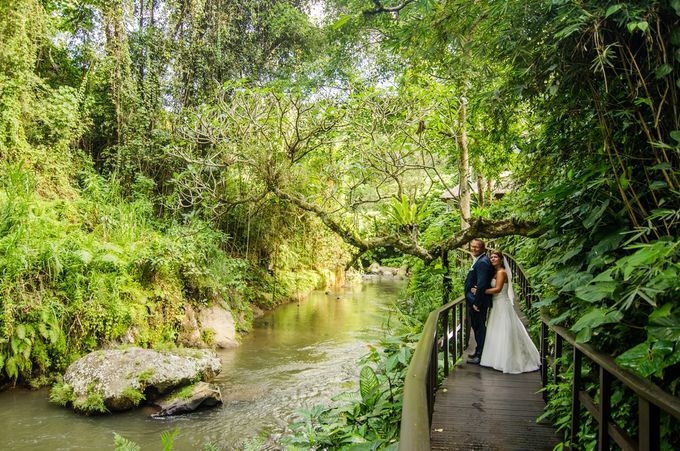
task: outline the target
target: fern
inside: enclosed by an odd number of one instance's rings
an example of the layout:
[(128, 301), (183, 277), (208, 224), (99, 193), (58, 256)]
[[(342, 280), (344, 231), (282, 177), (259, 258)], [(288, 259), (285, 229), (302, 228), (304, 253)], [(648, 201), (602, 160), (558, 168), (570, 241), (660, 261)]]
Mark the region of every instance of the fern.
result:
[(179, 433), (179, 428), (175, 428), (172, 432), (167, 431), (161, 432), (161, 438), (163, 446), (163, 451), (171, 451), (173, 448), (174, 441)]
[(114, 439), (115, 451), (139, 451), (141, 450), (140, 446), (135, 443), (116, 433), (114, 433)]

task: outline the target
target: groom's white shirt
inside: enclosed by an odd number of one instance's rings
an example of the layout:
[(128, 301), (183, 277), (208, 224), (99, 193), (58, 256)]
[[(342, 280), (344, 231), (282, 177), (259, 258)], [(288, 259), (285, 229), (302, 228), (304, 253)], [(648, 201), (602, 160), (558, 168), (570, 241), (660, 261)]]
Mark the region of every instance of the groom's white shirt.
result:
[(474, 259), (470, 268), (471, 271), (478, 260), (483, 254), (481, 254), (474, 258)]

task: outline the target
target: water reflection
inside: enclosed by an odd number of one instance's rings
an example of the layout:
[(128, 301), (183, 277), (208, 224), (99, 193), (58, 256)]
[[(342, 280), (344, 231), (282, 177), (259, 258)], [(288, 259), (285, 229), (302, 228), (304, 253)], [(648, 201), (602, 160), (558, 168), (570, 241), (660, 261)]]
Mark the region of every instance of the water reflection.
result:
[[(217, 443), (224, 450), (240, 449), (245, 441), (285, 427), (294, 415), (295, 410), (330, 401), (331, 397), (355, 383), (357, 376), (356, 360), (367, 352), (367, 346), (380, 336), (382, 324), (387, 320), (386, 306), (395, 299), (403, 286), (403, 282), (387, 280), (374, 282), (336, 292), (316, 292), (302, 302), (284, 305), (256, 320), (252, 332), (244, 338), (240, 348), (219, 353), (224, 367), (216, 382), (222, 390), (224, 407), (163, 420), (149, 418), (143, 410), (102, 417), (86, 417), (74, 414), (69, 410), (49, 404), (47, 391), (14, 390), (0, 393), (0, 426), (3, 432), (0, 449), (17, 450), (88, 450), (113, 449), (113, 436), (115, 432), (141, 445), (143, 451), (161, 449), (160, 432), (180, 428), (174, 450), (199, 450), (207, 442)], [(269, 443), (268, 447), (277, 448), (275, 444)]]

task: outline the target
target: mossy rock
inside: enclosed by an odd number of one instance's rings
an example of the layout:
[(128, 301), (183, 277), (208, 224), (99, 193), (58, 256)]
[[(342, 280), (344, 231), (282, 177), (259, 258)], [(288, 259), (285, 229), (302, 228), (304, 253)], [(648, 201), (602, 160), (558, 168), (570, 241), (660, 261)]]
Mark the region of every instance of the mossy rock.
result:
[(200, 381), (210, 381), (221, 371), (221, 363), (214, 353), (206, 350), (186, 349), (179, 349), (175, 351), (160, 351), (137, 348), (130, 348), (122, 350), (108, 350), (96, 351), (85, 356), (72, 364), (67, 370), (61, 383), (54, 386), (51, 396), (52, 401), (61, 405), (72, 405), (75, 410), (86, 414), (126, 410), (137, 406), (144, 401), (151, 401), (178, 388)]

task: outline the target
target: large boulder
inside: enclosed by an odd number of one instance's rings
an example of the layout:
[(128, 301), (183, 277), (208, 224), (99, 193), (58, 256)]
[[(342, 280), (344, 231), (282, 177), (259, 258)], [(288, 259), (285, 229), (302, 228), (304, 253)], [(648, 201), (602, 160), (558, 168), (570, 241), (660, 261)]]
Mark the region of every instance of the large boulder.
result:
[(153, 403), (161, 409), (152, 416), (157, 417), (162, 417), (176, 415), (194, 411), (200, 408), (211, 407), (222, 404), (221, 393), (218, 386), (203, 382), (198, 383), (179, 390)]
[(177, 339), (178, 343), (184, 346), (195, 348), (203, 348), (207, 345), (203, 342), (196, 312), (190, 305), (186, 305), (184, 315), (181, 321), (181, 325)]
[[(197, 381), (213, 379), (221, 370), (221, 362), (212, 351), (191, 349), (182, 349), (171, 352), (137, 348), (129, 348), (118, 350), (101, 350), (90, 353), (70, 365), (65, 373), (62, 386), (58, 389), (61, 394), (68, 393), (68, 397), (61, 396), (60, 400), (62, 404), (70, 402), (76, 410), (86, 413), (126, 410), (137, 405), (143, 400), (152, 400), (179, 387), (189, 385)], [(53, 389), (53, 398), (57, 398)]]
[(213, 345), (219, 348), (227, 349), (237, 347), (236, 332), (235, 321), (230, 311), (219, 304), (201, 309), (198, 314), (198, 321), (200, 325), (201, 332), (202, 337), (207, 344), (211, 346)]

